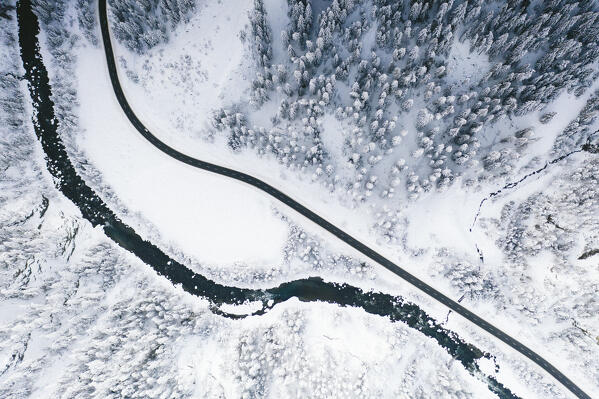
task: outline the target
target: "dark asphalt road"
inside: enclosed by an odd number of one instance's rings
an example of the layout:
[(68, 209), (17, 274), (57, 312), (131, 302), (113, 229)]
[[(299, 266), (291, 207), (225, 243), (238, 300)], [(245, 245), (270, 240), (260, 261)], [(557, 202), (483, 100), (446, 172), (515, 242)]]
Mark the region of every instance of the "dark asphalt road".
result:
[(99, 0), (99, 12), (101, 29), (109, 73), (115, 94), (121, 107), (134, 127), (154, 146), (171, 157), (191, 166), (232, 178), (246, 183), (255, 187), (280, 201), (328, 231), (346, 243), (446, 306), (513, 348), (534, 362), (550, 374), (580, 399), (592, 399), (588, 395), (550, 363), (521, 343), (451, 299), (354, 238), (315, 213), (272, 186), (250, 175), (231, 169), (213, 164), (193, 158), (178, 151), (161, 141), (148, 130), (134, 114), (125, 97), (119, 81), (109, 31), (106, 8), (106, 0)]

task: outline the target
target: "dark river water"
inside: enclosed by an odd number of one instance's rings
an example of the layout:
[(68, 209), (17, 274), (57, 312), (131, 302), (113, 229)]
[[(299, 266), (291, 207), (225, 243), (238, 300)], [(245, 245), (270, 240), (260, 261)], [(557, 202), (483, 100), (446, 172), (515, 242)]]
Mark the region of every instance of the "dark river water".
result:
[(83, 217), (94, 226), (101, 226), (107, 236), (124, 249), (134, 254), (157, 273), (167, 278), (175, 285), (179, 285), (190, 294), (208, 299), (212, 304), (213, 311), (226, 317), (237, 318), (245, 316), (227, 314), (218, 309), (221, 304), (239, 304), (249, 301), (261, 301), (264, 307), (253, 315), (264, 314), (276, 305), (294, 297), (307, 302), (321, 301), (333, 304), (360, 308), (369, 313), (389, 318), (393, 322), (402, 322), (433, 339), (475, 376), (488, 384), (489, 389), (502, 398), (517, 398), (509, 390), (491, 376), (482, 375), (476, 361), (489, 355), (463, 340), (456, 334), (444, 328), (416, 305), (405, 301), (400, 297), (377, 292), (367, 292), (349, 285), (326, 282), (317, 277), (291, 281), (269, 289), (250, 289), (222, 285), (210, 280), (171, 258), (155, 245), (142, 239), (132, 228), (123, 223), (77, 173), (56, 130), (61, 121), (56, 120), (48, 75), (40, 53), (38, 40), (39, 26), (36, 15), (32, 11), (30, 0), (19, 1), (17, 10), (19, 29), (19, 41), (25, 74), (34, 109), (33, 121), (36, 134), (44, 151), (47, 168), (54, 178), (58, 189), (78, 207)]

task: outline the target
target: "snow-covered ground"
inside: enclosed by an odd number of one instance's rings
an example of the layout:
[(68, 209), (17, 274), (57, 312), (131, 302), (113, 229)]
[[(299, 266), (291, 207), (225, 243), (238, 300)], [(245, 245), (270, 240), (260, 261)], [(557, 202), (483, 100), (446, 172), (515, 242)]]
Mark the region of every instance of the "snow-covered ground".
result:
[(85, 47), (77, 53), (77, 73), (80, 120), (85, 129), (83, 134), (77, 137), (78, 146), (86, 155), (92, 165), (100, 170), (112, 189), (127, 208), (141, 215), (159, 231), (167, 243), (204, 263), (216, 263), (223, 264), (239, 262), (250, 264), (276, 263), (281, 261), (280, 257), (288, 234), (286, 225), (273, 214), (271, 200), (240, 183), (199, 170), (183, 164), (158, 151), (137, 132), (126, 118), (116, 100), (108, 77), (102, 49)]
[[(29, 125), (25, 136), (3, 140), (0, 250), (3, 279), (0, 312), (0, 397), (105, 397), (111, 389), (126, 397), (134, 391), (143, 396), (248, 397), (493, 397), (483, 383), (473, 378), (437, 344), (406, 326), (353, 309), (290, 300), (264, 316), (235, 321), (211, 314), (207, 302), (181, 292), (83, 221), (76, 209), (53, 188)], [(542, 355), (593, 396), (598, 394), (599, 325), (596, 296), (599, 273), (596, 256), (580, 261), (578, 256), (595, 248), (598, 208), (591, 189), (594, 154), (577, 154), (484, 203), (476, 225), (472, 225), (482, 198), (545, 164), (558, 134), (578, 115), (599, 85), (597, 81), (579, 97), (565, 91), (544, 109), (498, 122), (480, 141), (481, 152), (501, 149), (515, 130), (532, 126), (537, 140), (528, 145), (507, 176), (482, 179), (474, 185), (455, 184), (442, 193), (434, 191), (401, 206), (398, 241), (386, 244), (374, 226), (385, 202), (377, 198), (361, 206), (326, 189), (312, 174), (289, 170), (273, 157), (259, 156), (249, 148), (236, 153), (228, 148), (225, 135), (212, 134), (209, 118), (213, 109), (233, 106), (249, 97), (256, 67), (248, 27), (251, 2), (222, 2), (200, 3), (189, 22), (176, 26), (167, 44), (158, 45), (141, 55), (131, 52), (114, 40), (121, 82), (133, 110), (156, 136), (190, 156), (242, 170), (269, 182), (453, 298), (464, 296), (463, 304)], [(117, 214), (140, 234), (197, 271), (226, 285), (262, 287), (312, 275), (405, 297), (441, 321), (448, 315), (446, 309), (264, 194), (248, 186), (180, 164), (149, 145), (127, 121), (112, 92), (102, 48), (89, 44), (77, 27), (74, 3), (67, 11), (72, 72), (62, 67), (51, 55), (45, 31), (40, 36), (45, 61), (53, 86), (72, 85), (76, 92), (75, 125), (61, 133), (78, 170)], [(564, 397), (568, 395), (553, 379), (513, 350), (452, 313), (444, 326), (496, 357), (499, 372), (489, 360), (482, 369), (521, 397)], [(490, 62), (484, 54), (471, 52), (469, 41), (452, 46), (447, 81), (459, 85), (487, 74)], [(326, 112), (321, 121), (321, 137), (340, 175), (346, 170), (346, 139), (353, 124)], [(274, 39), (290, 23), (285, 2), (264, 1)], [(251, 119), (267, 126), (277, 105), (274, 96)], [(362, 56), (366, 57), (376, 40), (374, 23), (363, 37)], [(12, 47), (3, 45), (3, 69), (16, 72)], [(279, 40), (273, 40), (273, 61), (280, 62), (288, 51)], [(220, 310), (244, 314), (255, 310), (254, 303)], [(548, 123), (540, 124), (539, 117), (550, 112), (558, 112)], [(513, 251), (509, 244), (521, 231), (524, 237)], [(405, 146), (418, 147), (411, 132)], [(584, 209), (576, 205), (577, 198), (585, 198)], [(7, 156), (9, 149), (23, 164)], [(315, 10), (327, 7), (315, 2)]]

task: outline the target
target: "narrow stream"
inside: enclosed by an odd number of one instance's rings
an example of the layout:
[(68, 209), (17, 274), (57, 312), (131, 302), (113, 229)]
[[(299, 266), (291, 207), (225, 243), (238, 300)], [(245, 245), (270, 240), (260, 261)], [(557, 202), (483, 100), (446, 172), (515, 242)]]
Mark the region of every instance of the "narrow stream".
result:
[(479, 368), (477, 360), (491, 355), (462, 340), (458, 335), (444, 328), (415, 304), (405, 302), (402, 298), (378, 292), (366, 292), (354, 286), (326, 282), (317, 277), (291, 281), (269, 289), (249, 289), (222, 285), (210, 280), (172, 259), (151, 242), (145, 241), (130, 227), (123, 223), (77, 173), (70, 161), (57, 129), (59, 122), (55, 117), (48, 75), (41, 56), (38, 39), (39, 27), (37, 17), (32, 11), (30, 0), (23, 0), (18, 3), (19, 42), (23, 64), (34, 111), (32, 118), (36, 134), (44, 150), (47, 168), (55, 180), (58, 189), (78, 207), (83, 217), (94, 226), (102, 226), (105, 234), (121, 247), (135, 255), (159, 274), (193, 295), (206, 298), (212, 303), (211, 310), (225, 317), (240, 318), (250, 315), (231, 315), (219, 309), (220, 305), (259, 301), (263, 304), (262, 309), (252, 315), (265, 314), (276, 305), (294, 297), (307, 302), (319, 301), (345, 306), (358, 307), (371, 314), (387, 317), (393, 322), (400, 321), (434, 339), (453, 357), (460, 362), (472, 375), (486, 383), (490, 390), (502, 398), (518, 398), (514, 394), (491, 376), (484, 375)]

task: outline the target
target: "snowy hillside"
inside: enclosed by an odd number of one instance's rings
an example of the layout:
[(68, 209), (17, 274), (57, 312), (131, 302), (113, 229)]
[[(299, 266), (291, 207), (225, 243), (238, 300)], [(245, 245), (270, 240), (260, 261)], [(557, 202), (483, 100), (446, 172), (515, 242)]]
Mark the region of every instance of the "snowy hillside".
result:
[[(136, 116), (157, 138), (185, 155), (249, 174), (273, 186), (512, 337), (559, 370), (590, 397), (599, 396), (599, 92), (599, 6), (593, 1), (541, 1), (233, 0), (108, 0), (107, 18), (122, 91)], [(256, 187), (180, 162), (143, 137), (122, 107), (110, 76), (97, 0), (9, 1), (0, 7), (0, 316), (0, 397), (342, 398), (571, 398), (574, 391), (553, 378), (546, 369), (455, 312), (328, 231)], [(25, 46), (36, 42), (40, 65), (30, 66)], [(207, 285), (199, 288), (181, 277), (190, 275)]]

